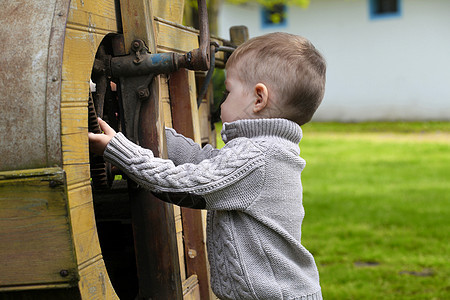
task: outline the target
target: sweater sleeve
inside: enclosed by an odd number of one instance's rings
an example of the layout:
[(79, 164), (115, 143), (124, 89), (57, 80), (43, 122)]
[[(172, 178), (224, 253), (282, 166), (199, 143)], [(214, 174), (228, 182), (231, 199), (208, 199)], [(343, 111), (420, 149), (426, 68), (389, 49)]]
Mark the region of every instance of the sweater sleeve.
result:
[(131, 142), (122, 133), (117, 133), (107, 146), (104, 155), (105, 159), (118, 167), (137, 183), (145, 188), (157, 193), (167, 192), (172, 193), (180, 193), (204, 196), (207, 209), (245, 209), (249, 204), (249, 200), (226, 203), (221, 203), (227, 197), (218, 197), (217, 195), (224, 192), (230, 185), (237, 184), (263, 166), (264, 162), (264, 155), (249, 139), (239, 142), (230, 142), (212, 158), (203, 160), (197, 164), (187, 163), (176, 166), (171, 160), (154, 157), (152, 151), (141, 147)]
[(174, 129), (170, 128), (166, 128), (165, 132), (168, 149), (168, 156), (170, 160), (172, 160), (175, 165), (180, 165), (186, 163), (198, 163), (206, 159), (214, 157), (218, 154), (219, 150), (214, 148), (209, 144), (203, 147), (203, 148), (192, 140), (192, 139), (184, 137), (183, 135), (177, 133)]

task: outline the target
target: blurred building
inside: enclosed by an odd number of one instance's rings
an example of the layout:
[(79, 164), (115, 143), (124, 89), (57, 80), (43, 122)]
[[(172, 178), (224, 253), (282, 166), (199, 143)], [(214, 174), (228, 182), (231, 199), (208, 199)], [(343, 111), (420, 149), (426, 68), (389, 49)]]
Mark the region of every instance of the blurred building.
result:
[(449, 0), (312, 0), (307, 9), (294, 6), (278, 5), (268, 9), (251, 2), (241, 5), (234, 5), (225, 1), (220, 9), (219, 18), (220, 37), (228, 37), (228, 27), (235, 25), (246, 25), (249, 29), (250, 37), (277, 31), (282, 31), (298, 34), (310, 39), (324, 55), (328, 63), (327, 88), (324, 101), (314, 119), (318, 121), (420, 120), (450, 120), (450, 6)]

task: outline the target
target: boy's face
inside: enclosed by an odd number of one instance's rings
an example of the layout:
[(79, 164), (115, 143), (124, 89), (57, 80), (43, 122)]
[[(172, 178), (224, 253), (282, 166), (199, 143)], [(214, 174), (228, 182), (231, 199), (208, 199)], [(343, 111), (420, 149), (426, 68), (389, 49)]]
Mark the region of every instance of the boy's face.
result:
[(225, 84), (226, 90), (227, 95), (225, 100), (221, 106), (221, 116), (222, 122), (232, 122), (237, 120), (254, 118), (253, 105), (255, 98), (253, 95), (252, 91), (245, 87), (239, 79), (237, 72), (234, 68), (230, 68), (227, 72)]

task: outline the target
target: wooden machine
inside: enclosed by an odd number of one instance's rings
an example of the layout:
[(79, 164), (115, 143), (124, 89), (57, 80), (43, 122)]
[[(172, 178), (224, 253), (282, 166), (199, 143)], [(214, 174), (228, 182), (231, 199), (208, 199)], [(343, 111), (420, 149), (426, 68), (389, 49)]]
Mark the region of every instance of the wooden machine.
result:
[(215, 137), (210, 120), (211, 86), (203, 83), (211, 64), (223, 68), (226, 55), (245, 36), (245, 32), (230, 41), (209, 37), (205, 0), (199, 1), (200, 31), (182, 25), (184, 0), (71, 0), (9, 1), (1, 0), (0, 21), (0, 131), (2, 135), (0, 139), (0, 299), (210, 299), (214, 297), (210, 290), (204, 238), (204, 219), (201, 211), (184, 209), (164, 203), (126, 179), (100, 157), (89, 156), (87, 132), (99, 130), (96, 117), (100, 116), (131, 139), (162, 157), (166, 156), (164, 126), (170, 127), (200, 143), (214, 143)]

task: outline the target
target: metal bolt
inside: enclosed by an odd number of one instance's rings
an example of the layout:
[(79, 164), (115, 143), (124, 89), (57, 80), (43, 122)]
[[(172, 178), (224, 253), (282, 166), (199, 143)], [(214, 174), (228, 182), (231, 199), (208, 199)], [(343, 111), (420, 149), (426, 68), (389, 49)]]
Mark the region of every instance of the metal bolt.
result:
[(137, 93), (139, 97), (140, 98), (144, 99), (149, 97), (150, 93), (148, 89), (146, 88), (143, 88), (139, 89)]
[(60, 272), (60, 276), (63, 277), (67, 277), (69, 275), (69, 271), (67, 270), (61, 270)]
[(55, 76), (53, 78), (52, 76), (52, 81), (55, 82), (59, 79)]
[(54, 188), (57, 186), (58, 186), (58, 182), (57, 182), (53, 180), (52, 179), (49, 183), (49, 187)]
[(188, 253), (189, 258), (193, 259), (194, 258), (197, 256), (197, 251), (194, 249), (190, 249), (189, 248)]
[(140, 45), (139, 41), (134, 41), (132, 45), (133, 47), (137, 49), (137, 47), (138, 49)]

